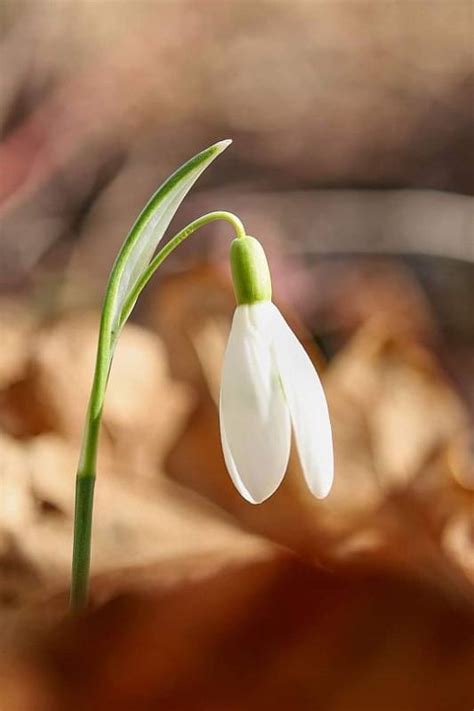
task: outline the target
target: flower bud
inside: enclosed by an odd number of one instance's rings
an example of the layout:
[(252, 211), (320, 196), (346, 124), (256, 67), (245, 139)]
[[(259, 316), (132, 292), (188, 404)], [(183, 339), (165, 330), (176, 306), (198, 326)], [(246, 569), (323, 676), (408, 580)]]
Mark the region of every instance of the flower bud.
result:
[(271, 279), (268, 264), (264, 250), (258, 240), (250, 236), (235, 239), (232, 243), (230, 255), (234, 291), (238, 305), (270, 301), (272, 296)]

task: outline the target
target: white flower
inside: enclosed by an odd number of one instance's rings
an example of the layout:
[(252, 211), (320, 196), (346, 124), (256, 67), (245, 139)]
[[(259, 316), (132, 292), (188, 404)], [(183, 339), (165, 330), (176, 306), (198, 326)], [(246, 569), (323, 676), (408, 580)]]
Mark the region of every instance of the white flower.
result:
[[(333, 478), (333, 454), (331, 430), (326, 400), (319, 377), (307, 354), (275, 305), (267, 297), (249, 303), (241, 303), (236, 309), (224, 359), (220, 401), (220, 425), (222, 446), (228, 471), (240, 494), (248, 501), (255, 504), (260, 503), (272, 495), (281, 483), (288, 464), (292, 429), (304, 476), (311, 492), (318, 498), (326, 497), (331, 487)], [(233, 265), (234, 281), (243, 277)], [(255, 283), (248, 293), (255, 293)]]

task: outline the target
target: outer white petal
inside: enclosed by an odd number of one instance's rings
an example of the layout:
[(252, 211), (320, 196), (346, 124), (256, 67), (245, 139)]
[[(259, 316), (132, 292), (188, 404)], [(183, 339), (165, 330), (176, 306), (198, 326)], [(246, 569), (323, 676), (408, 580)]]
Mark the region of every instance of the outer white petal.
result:
[(227, 467), (234, 484), (245, 499), (252, 503), (260, 503), (273, 494), (281, 482), (288, 464), (291, 440), (291, 428), (288, 410), (272, 354), (270, 334), (265, 327), (270, 302), (251, 305), (241, 305), (236, 309), (224, 359), (220, 401), (220, 422), (222, 446)]
[(311, 492), (318, 498), (324, 498), (329, 492), (332, 485), (334, 469), (332, 435), (326, 398), (318, 375), (306, 352), (276, 307), (272, 304), (273, 308), (275, 355), (289, 409), (298, 452), (304, 475)]

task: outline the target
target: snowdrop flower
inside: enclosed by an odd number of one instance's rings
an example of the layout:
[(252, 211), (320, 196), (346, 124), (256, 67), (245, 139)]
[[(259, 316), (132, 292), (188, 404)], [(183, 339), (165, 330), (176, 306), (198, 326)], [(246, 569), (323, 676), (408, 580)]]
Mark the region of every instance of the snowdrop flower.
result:
[(331, 429), (326, 399), (318, 375), (307, 354), (271, 299), (271, 283), (267, 260), (262, 247), (255, 238), (247, 236), (233, 240), (231, 251), (231, 266), (237, 305), (224, 358), (220, 399), (220, 430), (225, 462), (233, 483), (244, 498), (254, 504), (261, 503), (273, 494), (281, 483), (288, 465), (292, 430), (294, 435), (299, 458), (308, 487), (317, 498), (323, 498), (329, 493), (333, 478), (333, 455)]

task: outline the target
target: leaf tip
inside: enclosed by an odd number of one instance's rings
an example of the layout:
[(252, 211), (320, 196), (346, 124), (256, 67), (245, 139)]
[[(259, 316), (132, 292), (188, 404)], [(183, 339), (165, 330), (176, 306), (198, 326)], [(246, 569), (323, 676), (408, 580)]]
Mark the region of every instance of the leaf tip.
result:
[(224, 139), (214, 144), (214, 148), (220, 153), (224, 151), (232, 142), (232, 139)]

